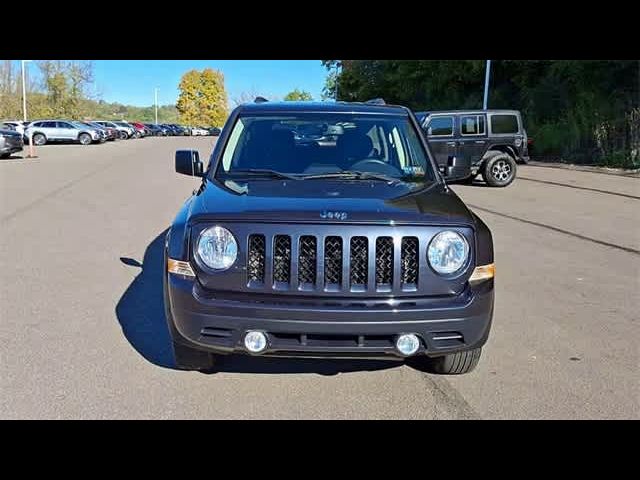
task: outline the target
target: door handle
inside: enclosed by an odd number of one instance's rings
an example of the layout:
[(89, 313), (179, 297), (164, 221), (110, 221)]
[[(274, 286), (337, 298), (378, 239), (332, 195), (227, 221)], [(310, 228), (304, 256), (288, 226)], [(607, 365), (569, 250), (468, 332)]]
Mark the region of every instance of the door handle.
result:
[(487, 142), (483, 141), (475, 141), (476, 144), (484, 144)]
[(456, 142), (447, 142), (447, 145), (450, 146), (456, 146)]

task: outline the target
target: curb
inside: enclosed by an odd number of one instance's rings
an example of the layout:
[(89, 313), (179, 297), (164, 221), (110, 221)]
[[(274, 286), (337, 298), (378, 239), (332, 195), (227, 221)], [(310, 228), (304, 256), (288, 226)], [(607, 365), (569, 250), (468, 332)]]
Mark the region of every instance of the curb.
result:
[(631, 170), (615, 168), (592, 166), (588, 166), (572, 164), (551, 163), (536, 161), (528, 161), (527, 166), (546, 168), (552, 168), (570, 170), (587, 172), (592, 173), (619, 176), (636, 178), (640, 178), (640, 168)]

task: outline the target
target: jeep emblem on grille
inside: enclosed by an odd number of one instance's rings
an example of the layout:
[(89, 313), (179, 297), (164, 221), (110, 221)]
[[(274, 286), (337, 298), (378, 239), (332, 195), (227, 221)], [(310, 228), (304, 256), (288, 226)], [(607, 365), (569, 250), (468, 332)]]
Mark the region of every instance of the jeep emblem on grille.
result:
[(347, 212), (329, 211), (324, 210), (320, 213), (320, 217), (323, 219), (328, 219), (345, 220), (349, 217), (348, 216)]

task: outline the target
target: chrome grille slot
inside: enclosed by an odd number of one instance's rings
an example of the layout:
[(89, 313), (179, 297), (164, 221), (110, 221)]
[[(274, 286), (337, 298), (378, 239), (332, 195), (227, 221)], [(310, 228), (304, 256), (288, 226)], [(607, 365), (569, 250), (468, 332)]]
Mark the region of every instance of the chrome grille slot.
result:
[(365, 290), (367, 286), (368, 270), (368, 238), (360, 236), (358, 237), (352, 237), (350, 243), (350, 284), (352, 289), (360, 289)]
[(376, 257), (375, 261), (376, 267), (376, 289), (390, 289), (393, 282), (393, 254), (394, 256), (393, 246), (394, 246), (392, 237), (378, 237), (376, 241)]
[(314, 286), (316, 282), (317, 266), (317, 240), (315, 236), (301, 236), (299, 242), (298, 267), (298, 283), (301, 288), (310, 287)]
[(414, 237), (403, 237), (401, 245), (401, 282), (403, 289), (406, 288), (416, 287), (418, 282), (419, 267), (418, 250), (418, 238)]
[(343, 254), (342, 241), (342, 237), (333, 236), (325, 238), (324, 255), (324, 272), (325, 286), (328, 288), (340, 289), (342, 281), (342, 258)]
[(277, 235), (274, 242), (273, 265), (273, 278), (275, 283), (290, 283), (291, 277), (291, 238), (286, 235)]
[(248, 249), (248, 258), (247, 273), (249, 282), (254, 282), (263, 283), (265, 274), (265, 239), (264, 235), (253, 234), (249, 236)]

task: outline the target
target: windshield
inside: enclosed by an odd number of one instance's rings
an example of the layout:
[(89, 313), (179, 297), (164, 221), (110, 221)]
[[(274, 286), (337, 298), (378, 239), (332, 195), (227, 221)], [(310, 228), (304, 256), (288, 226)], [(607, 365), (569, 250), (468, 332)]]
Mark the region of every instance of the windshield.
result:
[[(408, 116), (394, 115), (301, 112), (292, 114), (243, 116), (237, 119), (223, 153), (216, 177), (235, 177), (248, 174), (264, 174), (268, 171), (291, 175), (301, 178), (334, 174), (361, 172), (376, 174), (408, 181), (433, 181), (435, 177), (425, 150)], [(356, 178), (369, 179), (372, 176), (361, 176)]]

